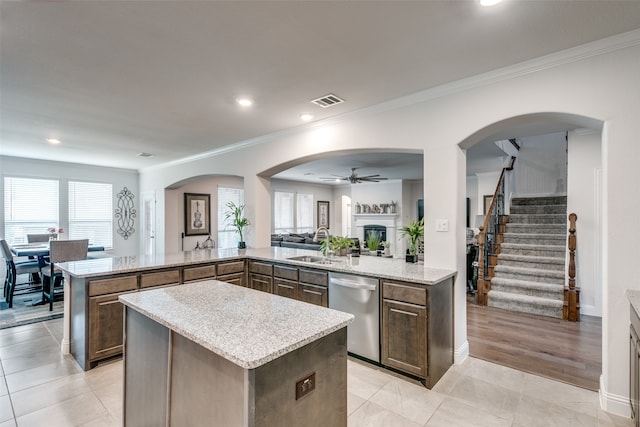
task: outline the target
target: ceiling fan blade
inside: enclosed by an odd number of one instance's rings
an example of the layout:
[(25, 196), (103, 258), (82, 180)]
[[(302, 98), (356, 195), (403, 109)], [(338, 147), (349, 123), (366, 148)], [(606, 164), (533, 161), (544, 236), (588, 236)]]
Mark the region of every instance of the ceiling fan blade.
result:
[(359, 176), (356, 178), (373, 178), (378, 177), (381, 175), (379, 174), (373, 174), (375, 175)]

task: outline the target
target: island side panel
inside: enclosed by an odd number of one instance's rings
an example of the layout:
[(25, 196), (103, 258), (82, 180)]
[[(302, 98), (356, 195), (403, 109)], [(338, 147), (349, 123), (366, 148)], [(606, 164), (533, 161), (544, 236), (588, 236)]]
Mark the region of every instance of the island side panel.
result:
[[(345, 327), (268, 363), (255, 370), (253, 389), (255, 398), (255, 427), (286, 426), (325, 427), (347, 427), (347, 328)], [(307, 394), (296, 400), (296, 382), (301, 380), (315, 372), (315, 389)]]
[(172, 349), (170, 395), (170, 426), (194, 426), (203, 424), (214, 426), (253, 426), (249, 419), (249, 403), (246, 396), (247, 386), (247, 370), (240, 367), (185, 337), (172, 332)]
[(454, 306), (453, 302), (454, 286), (454, 278), (449, 278), (428, 288), (429, 296), (429, 301), (428, 314), (429, 318), (428, 329), (428, 381), (427, 385), (431, 389), (436, 383), (446, 372), (453, 363), (454, 331)]
[(124, 425), (131, 426), (166, 426), (169, 354), (169, 341), (170, 333), (169, 329), (132, 309), (125, 307), (124, 320)]
[(90, 369), (87, 356), (88, 320), (88, 301), (86, 283), (85, 279), (70, 276), (70, 284), (69, 289), (71, 290), (70, 301), (70, 312), (71, 318), (69, 324), (70, 329), (69, 333), (70, 341), (70, 353), (85, 371)]

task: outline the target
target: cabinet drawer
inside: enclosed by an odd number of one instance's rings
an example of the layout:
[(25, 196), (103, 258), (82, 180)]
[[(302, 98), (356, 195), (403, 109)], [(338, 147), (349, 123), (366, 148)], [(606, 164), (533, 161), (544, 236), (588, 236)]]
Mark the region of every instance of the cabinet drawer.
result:
[(216, 274), (216, 267), (213, 263), (212, 265), (210, 265), (195, 267), (184, 268), (183, 273), (183, 282), (193, 281), (196, 280), (208, 278), (215, 278)]
[(313, 270), (299, 269), (299, 283), (305, 283), (322, 286), (328, 286), (328, 273), (324, 271)]
[(293, 267), (278, 265), (274, 265), (273, 270), (273, 276), (279, 278), (297, 281), (298, 279), (298, 269)]
[(321, 306), (328, 307), (328, 290), (325, 286), (320, 286), (306, 285), (300, 284), (298, 290), (298, 300)]
[(273, 268), (272, 264), (265, 263), (253, 261), (249, 261), (249, 266), (250, 272), (265, 275), (271, 276), (273, 272)]
[(235, 273), (240, 273), (244, 272), (245, 266), (244, 261), (235, 261), (233, 262), (226, 262), (217, 264), (217, 274), (218, 276), (230, 274)]
[(225, 282), (239, 286), (246, 286), (245, 281), (245, 276), (244, 272), (240, 273), (237, 273), (229, 274), (217, 277), (217, 280)]
[(273, 280), (271, 276), (262, 275), (256, 274), (252, 274), (250, 277), (250, 287), (253, 289), (269, 293), (272, 293), (273, 284)]
[(278, 278), (274, 278), (273, 289), (273, 293), (277, 295), (294, 299), (298, 298), (298, 285), (297, 281), (292, 281), (284, 279)]
[(137, 276), (133, 275), (131, 276), (127, 276), (107, 279), (91, 280), (89, 283), (89, 296), (95, 296), (128, 291), (137, 289)]
[(426, 306), (427, 298), (427, 292), (425, 288), (422, 288), (400, 283), (383, 282), (383, 299), (395, 300), (419, 305)]
[(180, 283), (180, 271), (176, 269), (177, 270), (171, 270), (153, 273), (146, 273), (141, 275), (140, 284), (140, 288), (144, 288), (162, 285), (172, 284), (176, 284)]

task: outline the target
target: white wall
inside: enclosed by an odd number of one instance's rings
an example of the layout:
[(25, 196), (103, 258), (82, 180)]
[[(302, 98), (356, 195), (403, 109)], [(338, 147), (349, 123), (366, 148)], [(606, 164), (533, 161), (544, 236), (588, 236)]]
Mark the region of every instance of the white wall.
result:
[(601, 133), (588, 130), (569, 132), (569, 139), (568, 152), (569, 156), (568, 173), (567, 209), (569, 213), (576, 213), (577, 217), (576, 226), (577, 249), (575, 254), (576, 270), (576, 286), (580, 288), (580, 297), (581, 313), (594, 316), (602, 317), (602, 267), (602, 258), (600, 238), (602, 231), (602, 207), (600, 199), (602, 189), (601, 174), (602, 170), (601, 159)]
[(519, 138), (518, 142), (521, 146), (517, 166), (514, 170), (515, 174), (515, 193), (520, 196), (548, 194), (566, 194), (567, 160), (567, 144), (564, 132), (536, 136)]
[[(59, 227), (68, 231), (69, 227), (68, 218), (68, 182), (76, 180), (112, 184), (113, 197), (113, 209), (117, 209), (117, 195), (125, 186), (134, 194), (137, 211), (140, 212), (140, 194), (138, 190), (138, 172), (134, 170), (98, 167), (94, 166), (4, 156), (0, 156), (0, 194), (4, 195), (4, 176), (9, 176), (29, 178), (42, 178), (59, 180), (60, 185), (59, 194), (60, 201), (59, 206)], [(138, 216), (134, 221), (135, 232), (125, 240), (121, 235), (117, 234), (118, 227), (117, 220), (114, 215), (113, 220), (113, 248), (110, 252), (119, 255), (138, 253), (138, 245), (142, 229), (141, 222), (142, 218)], [(2, 235), (4, 233), (4, 197), (0, 197), (0, 223)], [(68, 237), (64, 233), (60, 238), (65, 239)]]
[[(210, 177), (204, 177), (196, 181), (188, 183), (176, 189), (166, 189), (164, 192), (164, 216), (166, 221), (164, 228), (164, 250), (167, 254), (182, 251), (182, 234), (185, 230), (184, 223), (184, 193), (210, 194), (210, 203), (211, 237), (216, 243), (216, 248), (218, 241), (218, 211), (218, 187), (243, 188), (243, 182), (242, 178), (231, 176), (214, 176)], [(209, 236), (201, 235), (184, 237), (184, 250), (189, 250), (194, 249), (197, 243), (202, 243)], [(250, 232), (251, 226), (247, 227), (247, 234)]]
[[(634, 239), (629, 238), (629, 224), (635, 224), (635, 215), (640, 209), (640, 198), (628, 196), (632, 183), (640, 181), (640, 168), (635, 164), (640, 155), (637, 137), (640, 132), (640, 98), (637, 93), (637, 77), (640, 66), (640, 31), (515, 66), (416, 94), (337, 119), (257, 139), (237, 150), (229, 150), (144, 170), (139, 184), (144, 191), (165, 188), (167, 184), (215, 170), (219, 173), (238, 174), (244, 177), (248, 216), (255, 221), (255, 232), (248, 244), (252, 246), (269, 246), (270, 213), (258, 216), (256, 207), (270, 203), (270, 182), (262, 173), (317, 156), (338, 155), (344, 150), (423, 150), (426, 248), (424, 265), (465, 271), (465, 220), (466, 160), (464, 150), (481, 139), (478, 132), (497, 124), (522, 123), (523, 118), (571, 118), (581, 122), (588, 117), (593, 125), (603, 122), (603, 228), (602, 239), (603, 261), (603, 372), (600, 391), (603, 409), (620, 414), (629, 415), (627, 336), (629, 320), (629, 304), (625, 295), (626, 288), (640, 289), (640, 283), (628, 280), (635, 275)], [(455, 284), (455, 361), (463, 360), (467, 353), (465, 284), (462, 276)], [(435, 232), (436, 219), (449, 219), (449, 232)], [(165, 203), (160, 196), (157, 204)]]

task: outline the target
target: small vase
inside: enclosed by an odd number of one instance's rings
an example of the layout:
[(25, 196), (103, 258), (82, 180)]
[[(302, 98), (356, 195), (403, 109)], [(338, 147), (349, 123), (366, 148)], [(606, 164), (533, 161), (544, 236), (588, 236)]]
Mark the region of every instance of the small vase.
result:
[(418, 255), (416, 254), (406, 254), (406, 262), (409, 263), (417, 263), (418, 261)]
[(246, 249), (246, 242), (242, 241), (241, 240), (238, 244), (238, 249)]

